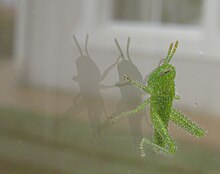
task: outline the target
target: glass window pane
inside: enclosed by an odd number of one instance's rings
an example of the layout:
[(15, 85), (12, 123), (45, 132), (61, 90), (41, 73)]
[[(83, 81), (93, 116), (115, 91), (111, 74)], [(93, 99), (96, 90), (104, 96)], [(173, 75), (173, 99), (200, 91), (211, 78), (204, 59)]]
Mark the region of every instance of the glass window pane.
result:
[(202, 2), (201, 0), (182, 0), (184, 1), (176, 0), (165, 0), (164, 2), (163, 0), (162, 11), (162, 23), (168, 23), (187, 24), (200, 24), (201, 20)]
[(152, 13), (152, 0), (114, 0), (113, 18), (114, 20), (131, 21), (136, 21), (140, 22), (141, 21), (145, 21), (150, 22), (152, 17), (151, 15)]
[(141, 22), (150, 22), (166, 24), (168, 23), (179, 24), (193, 25), (197, 25), (201, 23), (202, 11), (203, 0), (182, 0), (184, 1), (176, 0), (121, 0), (114, 0), (113, 19), (116, 20), (124, 21)]

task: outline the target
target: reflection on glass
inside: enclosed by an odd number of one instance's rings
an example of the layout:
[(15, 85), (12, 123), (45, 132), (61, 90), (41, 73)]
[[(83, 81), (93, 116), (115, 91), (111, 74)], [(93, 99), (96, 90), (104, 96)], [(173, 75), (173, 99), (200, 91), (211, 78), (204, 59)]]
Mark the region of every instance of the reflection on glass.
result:
[(202, 21), (201, 20), (202, 0), (186, 0), (182, 1), (174, 0), (165, 0), (164, 2), (163, 0), (161, 22), (164, 23), (168, 23), (187, 24), (198, 24)]
[(7, 58), (12, 56), (13, 38), (15, 14), (15, 10), (14, 6), (7, 5), (7, 4), (0, 0), (0, 58)]
[(182, 1), (176, 0), (138, 0), (134, 1), (130, 0), (119, 0), (121, 1), (114, 0), (113, 20), (128, 21), (147, 22), (167, 24), (168, 23), (178, 24), (193, 25), (197, 25), (201, 23), (202, 10), (203, 0), (186, 0)]
[[(218, 45), (218, 37), (209, 37), (212, 32), (204, 32), (201, 39), (197, 40), (199, 44), (208, 36), (208, 42), (203, 46), (194, 47), (195, 55), (188, 48), (197, 43), (192, 37), (193, 42), (188, 42), (181, 41), (181, 50), (174, 63), (178, 70), (177, 80), (178, 88), (182, 98), (177, 104), (180, 109), (194, 120), (205, 126), (209, 131), (206, 137), (200, 140), (186, 135), (181, 131), (170, 126), (170, 131), (175, 139), (181, 146), (173, 158), (165, 158), (155, 154), (151, 147), (146, 146), (146, 158), (140, 158), (139, 153), (133, 145), (137, 137), (150, 137), (153, 132), (148, 120), (150, 114), (139, 113), (129, 120), (125, 118), (102, 132), (95, 137), (98, 127), (111, 115), (131, 109), (142, 100), (149, 96), (141, 96), (141, 92), (128, 85), (120, 86), (108, 90), (109, 95), (101, 90), (109, 87), (103, 84), (113, 85), (117, 81), (122, 83), (124, 73), (141, 82), (146, 81), (141, 75), (149, 73), (158, 63), (159, 55), (164, 51), (159, 48), (151, 53), (147, 43), (157, 44), (157, 37), (147, 37), (140, 38), (139, 34), (128, 28), (125, 33), (119, 34), (114, 29), (105, 34), (99, 30), (95, 31), (86, 25), (80, 25), (91, 11), (91, 6), (81, 1), (76, 1), (0, 0), (0, 145), (0, 174), (7, 174), (94, 174), (112, 173), (117, 174), (127, 173), (134, 174), (152, 173), (159, 174), (220, 174), (220, 141), (219, 137), (220, 113), (220, 94), (219, 90), (220, 86), (219, 78), (220, 70), (218, 59), (219, 51), (212, 46)], [(161, 24), (198, 24), (201, 19), (202, 0), (169, 1), (165, 0), (116, 0), (114, 5), (121, 4), (115, 11), (114, 19), (122, 22), (126, 20), (149, 23), (154, 22)], [(114, 37), (122, 38), (126, 35), (130, 35), (139, 43), (142, 39), (146, 44), (143, 49), (137, 45), (132, 48), (134, 57), (129, 58), (124, 51), (125, 59), (121, 58), (116, 61), (118, 51), (113, 42)], [(212, 21), (208, 27), (216, 31), (213, 36), (217, 36), (218, 28), (218, 14), (215, 19), (210, 17), (210, 11), (217, 15), (219, 8), (217, 0), (206, 0), (210, 6), (204, 6), (205, 28)], [(89, 43), (94, 53), (89, 56), (86, 52), (84, 37), (77, 38), (82, 41), (80, 45), (84, 56), (80, 54), (75, 43), (72, 39), (72, 34), (76, 33), (81, 36), (86, 32), (95, 34), (96, 41)], [(96, 12), (102, 11), (104, 16), (107, 10), (103, 10), (100, 1), (90, 1)], [(162, 34), (168, 34), (164, 31), (159, 37), (163, 45), (169, 41)], [(99, 15), (87, 18), (92, 26), (96, 23), (92, 19), (99, 19)], [(17, 2), (14, 7), (4, 4), (11, 1)], [(111, 63), (115, 66), (108, 74)], [(187, 33), (188, 29), (183, 27), (183, 31)], [(139, 132), (141, 127), (142, 122), (143, 132)], [(207, 50), (213, 51), (211, 56)], [(180, 32), (181, 38), (185, 37)], [(107, 113), (103, 113), (106, 107)], [(212, 60), (214, 54), (216, 59)], [(73, 71), (75, 73), (72, 81)], [(22, 30), (16, 33), (17, 29)]]

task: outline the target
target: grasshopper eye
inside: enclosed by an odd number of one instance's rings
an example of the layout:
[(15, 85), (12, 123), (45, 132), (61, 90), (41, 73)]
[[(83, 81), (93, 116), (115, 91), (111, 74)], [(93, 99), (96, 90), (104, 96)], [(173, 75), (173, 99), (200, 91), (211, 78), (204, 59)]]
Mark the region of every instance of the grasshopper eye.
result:
[(170, 72), (171, 71), (170, 67), (169, 69), (167, 69), (160, 73), (160, 76), (162, 76)]

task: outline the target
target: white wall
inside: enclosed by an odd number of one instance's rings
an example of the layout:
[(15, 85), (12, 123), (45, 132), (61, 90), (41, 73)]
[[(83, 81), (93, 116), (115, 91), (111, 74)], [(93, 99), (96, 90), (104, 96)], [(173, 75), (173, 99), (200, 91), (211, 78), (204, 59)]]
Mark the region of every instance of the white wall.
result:
[[(215, 115), (220, 115), (220, 79), (220, 63), (219, 65), (220, 56), (218, 47), (219, 45), (218, 41), (206, 43), (206, 38), (210, 39), (206, 29), (204, 33), (191, 31), (187, 33), (184, 28), (180, 28), (179, 32), (172, 33), (172, 29), (167, 28), (155, 35), (151, 35), (156, 31), (153, 29), (148, 29), (149, 33), (146, 34), (133, 26), (128, 30), (122, 27), (99, 27), (99, 29), (93, 27), (96, 23), (98, 12), (98, 6), (94, 6), (94, 1), (60, 0), (34, 0), (30, 1), (26, 0), (21, 0), (18, 9), (18, 17), (16, 39), (16, 47), (15, 56), (17, 60), (17, 66), (19, 71), (22, 75), (22, 80), (29, 84), (43, 88), (47, 88), (62, 89), (72, 91), (79, 91), (78, 83), (72, 81), (72, 76), (77, 74), (76, 69), (75, 61), (79, 54), (71, 36), (75, 33), (82, 46), (84, 43), (86, 32), (90, 33), (89, 46), (89, 52), (92, 57), (102, 72), (117, 59), (118, 52), (113, 40), (116, 36), (125, 48), (127, 36), (131, 36), (131, 47), (130, 51), (134, 62), (136, 64), (143, 76), (153, 70), (157, 65), (160, 59), (164, 57), (170, 41), (180, 39), (180, 45), (172, 63), (177, 67), (177, 75), (176, 82), (177, 90), (182, 98), (181, 105), (197, 110)], [(119, 89), (115, 88), (103, 91), (103, 95), (107, 97), (120, 98)], [(107, 77), (103, 83), (108, 84), (113, 84), (118, 80), (116, 68)]]

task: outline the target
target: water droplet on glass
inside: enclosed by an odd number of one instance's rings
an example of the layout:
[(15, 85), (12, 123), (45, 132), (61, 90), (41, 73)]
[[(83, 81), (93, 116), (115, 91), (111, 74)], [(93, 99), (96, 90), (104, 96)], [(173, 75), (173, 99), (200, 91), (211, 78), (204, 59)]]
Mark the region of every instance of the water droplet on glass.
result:
[(196, 108), (198, 105), (197, 101), (194, 105)]
[(202, 55), (205, 53), (203, 51), (199, 51), (199, 54)]

